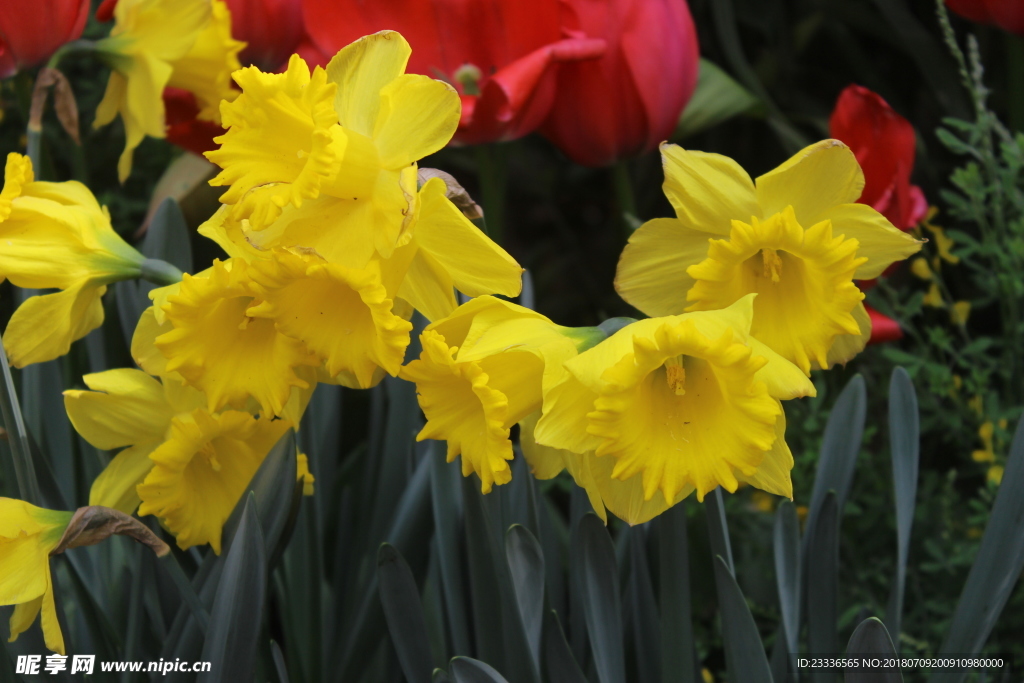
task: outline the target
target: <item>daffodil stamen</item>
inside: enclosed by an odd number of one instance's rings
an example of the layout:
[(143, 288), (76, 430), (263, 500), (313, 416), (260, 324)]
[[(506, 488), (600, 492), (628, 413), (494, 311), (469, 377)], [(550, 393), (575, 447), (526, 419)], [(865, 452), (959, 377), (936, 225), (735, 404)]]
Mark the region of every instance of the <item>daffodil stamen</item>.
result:
[(770, 278), (773, 283), (778, 284), (781, 278), (782, 268), (783, 263), (776, 250), (772, 248), (766, 247), (761, 250), (763, 266), (763, 277)]

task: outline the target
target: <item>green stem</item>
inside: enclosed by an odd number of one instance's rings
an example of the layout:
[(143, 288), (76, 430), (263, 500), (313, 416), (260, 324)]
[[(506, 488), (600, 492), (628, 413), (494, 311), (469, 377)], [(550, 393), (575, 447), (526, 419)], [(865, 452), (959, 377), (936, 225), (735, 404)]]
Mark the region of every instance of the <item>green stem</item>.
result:
[(69, 54), (76, 52), (90, 52), (95, 50), (95, 41), (81, 39), (65, 44), (53, 54), (46, 64), (46, 68), (55, 69), (61, 60)]
[(1008, 121), (1011, 130), (1024, 132), (1024, 38), (1004, 31), (1006, 43), (1007, 65), (1007, 86), (1006, 91), (1009, 101)]
[(634, 193), (628, 165), (625, 160), (620, 160), (612, 168), (614, 186), (619, 212), (624, 228), (624, 235), (627, 240), (640, 223), (638, 217)]
[(501, 244), (503, 236), (503, 225), (506, 191), (506, 179), (507, 173), (505, 149), (496, 143), (476, 145), (476, 150), (478, 169), (478, 175), (487, 234), (497, 243)]
[(0, 382), (0, 407), (7, 432), (7, 437), (10, 448), (20, 495), (23, 500), (38, 506), (42, 505), (41, 494), (35, 472), (27, 432), (2, 339), (0, 339), (0, 365), (3, 376)]
[(157, 285), (164, 286), (178, 283), (182, 280), (183, 276), (182, 272), (175, 266), (165, 261), (158, 259), (146, 259), (141, 263), (140, 270), (140, 278)]

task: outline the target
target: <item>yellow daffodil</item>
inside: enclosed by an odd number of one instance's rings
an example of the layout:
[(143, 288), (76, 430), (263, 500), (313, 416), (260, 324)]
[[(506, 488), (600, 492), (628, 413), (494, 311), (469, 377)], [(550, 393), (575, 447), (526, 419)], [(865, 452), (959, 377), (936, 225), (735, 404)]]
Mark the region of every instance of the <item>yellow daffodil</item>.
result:
[[(224, 170), (210, 183), (229, 186), (220, 201), (232, 205), (230, 218), (248, 220), (248, 230), (259, 231), (269, 228), (288, 206), (295, 209), (279, 229), (294, 233), (291, 243), (314, 248), (330, 262), (340, 262), (343, 253), (349, 267), (363, 268), (375, 251), (385, 258), (409, 240), (412, 226), (421, 211), (416, 161), (444, 147), (457, 129), (461, 104), (455, 89), (443, 82), (404, 72), (411, 51), (403, 36), (391, 30), (362, 38), (338, 52), (325, 70), (317, 68), (311, 73), (301, 57), (293, 56), (283, 74), (264, 74), (252, 66), (234, 74), (243, 94), (222, 109), (227, 133), (218, 139), (222, 147), (206, 155)], [(358, 229), (337, 229), (347, 225)]]
[(190, 384), (206, 394), (211, 413), (226, 406), (244, 411), (250, 397), (258, 402), (265, 417), (281, 415), (294, 387), (309, 389), (309, 381), (301, 377), (297, 369), (302, 366), (315, 367), (319, 362), (300, 340), (281, 334), (272, 319), (251, 317), (249, 309), (257, 305), (258, 288), (248, 275), (249, 267), (244, 260), (233, 259), (226, 262), (216, 261), (210, 270), (199, 276), (186, 275), (175, 293), (168, 295), (163, 311), (170, 329), (156, 338), (154, 344), (167, 360), (163, 372), (177, 372)]
[[(102, 450), (122, 449), (92, 484), (89, 505), (109, 507), (131, 516), (139, 506), (174, 520), (167, 527), (177, 535), (182, 528), (190, 531), (179, 543), (195, 544), (209, 542), (219, 548), (219, 525), (223, 524), (225, 505), (228, 514), (270, 448), (293, 423), (286, 420), (255, 419), (249, 414), (231, 411), (215, 416), (202, 408), (207, 403), (202, 393), (168, 377), (161, 382), (138, 369), (115, 369), (83, 377), (90, 390), (69, 390), (64, 392), (65, 409), (77, 432), (91, 444)], [(305, 495), (312, 495), (314, 481), (305, 455), (297, 453), (297, 477), (303, 482)], [(188, 501), (179, 512), (172, 514), (170, 499)]]
[(664, 191), (676, 212), (676, 218), (649, 220), (634, 233), (621, 257), (615, 283), (622, 298), (649, 315), (660, 316), (725, 308), (749, 293), (757, 293), (751, 334), (805, 371), (847, 361), (863, 348), (870, 334), (870, 322), (854, 281), (877, 278), (887, 266), (918, 251), (921, 243), (897, 229), (873, 208), (856, 202), (864, 186), (864, 176), (850, 148), (836, 140), (826, 140), (803, 149), (784, 164), (753, 181), (734, 160), (719, 155), (690, 151), (666, 143), (661, 149), (665, 175)]
[(494, 483), (507, 483), (512, 478), (508, 462), (513, 456), (509, 435), (511, 426), (541, 408), (545, 385), (563, 362), (577, 353), (578, 347), (592, 343), (604, 335), (595, 328), (571, 329), (556, 325), (540, 314), (492, 297), (480, 297), (461, 306), (451, 316), (428, 325), (421, 336), (422, 354), (402, 369), (400, 376), (416, 383), (419, 402), (428, 421), (416, 439), (447, 439), (447, 458), (449, 463), (461, 454), (463, 475), (477, 473), (481, 480), (483, 493), (489, 492)]
[(65, 654), (64, 642), (57, 616), (49, 560), (50, 553), (57, 547), (72, 517), (72, 512), (55, 511), (39, 508), (20, 500), (0, 498), (0, 605), (16, 605), (10, 620), (10, 642), (16, 640), (19, 635), (30, 627), (40, 613), (45, 645), (54, 652)]
[(4, 335), (4, 343), (12, 365), (20, 367), (53, 359), (67, 353), (71, 344), (102, 324), (104, 316), (101, 298), (110, 283), (140, 276), (144, 257), (120, 238), (111, 226), (109, 214), (84, 185), (74, 181), (55, 183), (34, 181), (32, 163), (27, 157), (12, 153), (7, 158), (4, 187), (0, 197), (0, 279), (10, 279), (16, 286), (28, 288), (58, 288), (61, 292), (31, 297), (15, 311)]
[(695, 489), (699, 500), (719, 485), (734, 492), (741, 481), (776, 495), (793, 496), (789, 473), (794, 460), (784, 440), (785, 424), (780, 400), (815, 394), (813, 386), (800, 369), (751, 335), (755, 296), (747, 295), (726, 309), (644, 320), (628, 325), (603, 342), (563, 363), (566, 371), (545, 396), (545, 406), (534, 435), (539, 444), (595, 457), (585, 460), (596, 479), (600, 468), (610, 478), (628, 483), (639, 475), (641, 480), (607, 495), (614, 499), (609, 509), (627, 511), (623, 517), (635, 524), (656, 509), (641, 510), (642, 503), (651, 501), (659, 491), (665, 505), (670, 507)]
[(358, 270), (366, 268), (371, 260), (381, 260), (382, 277), (397, 284), (390, 296), (408, 303), (430, 320), (439, 320), (456, 309), (455, 290), (473, 298), (494, 293), (513, 297), (520, 292), (522, 269), (515, 260), (467, 219), (446, 196), (447, 187), (441, 178), (430, 178), (418, 191), (418, 211), (406, 243), (387, 259), (371, 256), (369, 260), (361, 250), (351, 248), (350, 241), (356, 233), (373, 227), (331, 214), (325, 205), (307, 201), (300, 210), (288, 205), (272, 226), (260, 231), (251, 230), (248, 220), (233, 220), (229, 209), (223, 208), (199, 228), (200, 233), (216, 242), (231, 256), (253, 263), (272, 260), (276, 249), (291, 249), (313, 254), (330, 263)]
[(174, 534), (181, 549), (208, 543), (218, 555), (221, 550), (221, 532), (224, 524), (268, 452), (292, 425), (288, 421), (256, 418), (239, 410), (213, 414), (201, 408), (172, 418), (169, 437), (148, 456), (155, 465), (137, 489), (141, 502), (139, 515), (152, 514), (158, 516), (164, 526)]
[(323, 362), (328, 376), (334, 378), (343, 372), (354, 378), (356, 386), (367, 389), (380, 380), (379, 367), (393, 376), (397, 375), (410, 340), (411, 323), (395, 313), (392, 297), (382, 280), (381, 263), (374, 259), (366, 269), (354, 269), (328, 262), (316, 255), (296, 253), (278, 249), (271, 259), (254, 261), (250, 268), (262, 302), (249, 309), (247, 316), (272, 321), (278, 331), (301, 342)]
[(119, 0), (114, 11), (115, 24), (108, 37), (97, 42), (96, 49), (113, 70), (103, 99), (97, 109), (94, 126), (99, 127), (111, 122), (120, 113), (125, 126), (126, 146), (118, 164), (119, 179), (124, 182), (130, 173), (133, 151), (146, 136), (165, 138), (165, 122), (162, 95), (165, 86), (183, 88), (196, 94), (200, 107), (199, 118), (220, 123), (219, 101), (237, 96), (230, 83), (230, 73), (240, 67), (237, 55), (245, 44), (230, 38), (231, 14), (223, 0)]
[(64, 392), (65, 409), (75, 429), (85, 440), (98, 449), (111, 450), (122, 448), (93, 483), (88, 504), (109, 507), (131, 515), (141, 503), (136, 488), (154, 467), (149, 455), (167, 439), (173, 418), (205, 405), (205, 396), (175, 380), (160, 381), (142, 371), (134, 369), (114, 369), (84, 376), (83, 381), (90, 390), (68, 390)]

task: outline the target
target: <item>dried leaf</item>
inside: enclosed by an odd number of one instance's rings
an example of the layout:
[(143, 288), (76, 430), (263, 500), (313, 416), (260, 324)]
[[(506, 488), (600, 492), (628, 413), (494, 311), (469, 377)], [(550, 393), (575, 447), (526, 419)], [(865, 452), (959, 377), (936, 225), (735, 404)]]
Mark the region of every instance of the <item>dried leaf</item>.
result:
[(59, 543), (49, 555), (57, 555), (68, 549), (98, 544), (113, 535), (121, 535), (130, 537), (150, 548), (159, 558), (170, 552), (170, 547), (139, 520), (114, 509), (100, 506), (88, 506), (76, 510)]
[(42, 119), (49, 90), (52, 88), (54, 93), (54, 106), (55, 112), (63, 128), (76, 144), (80, 144), (78, 107), (70, 83), (61, 71), (44, 66), (40, 71), (36, 80), (31, 102), (29, 121), (29, 129), (35, 131), (42, 131)]

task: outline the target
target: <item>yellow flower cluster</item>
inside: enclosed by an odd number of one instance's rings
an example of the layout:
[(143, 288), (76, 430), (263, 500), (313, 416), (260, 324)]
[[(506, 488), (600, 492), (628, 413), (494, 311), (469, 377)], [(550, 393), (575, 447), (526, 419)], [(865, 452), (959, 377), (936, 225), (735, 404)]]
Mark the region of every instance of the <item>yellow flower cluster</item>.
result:
[[(622, 297), (650, 319), (614, 319), (594, 328), (568, 328), (502, 298), (519, 294), (522, 268), (453, 205), (444, 179), (420, 176), (417, 162), (448, 144), (460, 120), (460, 97), (448, 83), (405, 73), (411, 48), (391, 30), (361, 38), (313, 71), (296, 55), (282, 74), (237, 69), (234, 92), (221, 76), (237, 62), (222, 0), (120, 0), (116, 28), (100, 47), (115, 68), (97, 122), (122, 114), (129, 134), (121, 178), (142, 135), (162, 135), (161, 88), (171, 84), (197, 93), (204, 115), (227, 128), (208, 158), (222, 169), (210, 184), (226, 187), (220, 209), (199, 230), (223, 248), (229, 258), (153, 292), (130, 346), (139, 369), (112, 369), (83, 378), (88, 390), (65, 391), (66, 410), (77, 431), (98, 449), (122, 449), (92, 486), (91, 504), (157, 516), (182, 548), (208, 543), (219, 554), (223, 524), (268, 452), (287, 430), (296, 428), (318, 382), (370, 389), (387, 374), (415, 382), (426, 423), (417, 438), (446, 440), (448, 461), (461, 457), (462, 473), (479, 475), (483, 492), (510, 481), (515, 427), (534, 477), (552, 478), (565, 469), (587, 493), (596, 513), (642, 524), (686, 497), (748, 484), (771, 494), (793, 497), (782, 401), (815, 394), (810, 371), (848, 361), (864, 347), (871, 327), (855, 280), (872, 279), (921, 245), (859, 199), (864, 178), (850, 149), (834, 139), (814, 144), (754, 182), (732, 159), (664, 144), (665, 192), (677, 216), (648, 221), (633, 234), (619, 261), (615, 285)], [(0, 237), (15, 247), (0, 254), (0, 274), (21, 286), (62, 288), (20, 308), (5, 335), (15, 365), (55, 358), (103, 319), (99, 298), (106, 283), (139, 276), (145, 259), (118, 238), (92, 195), (81, 185), (34, 183), (27, 159), (12, 154), (0, 203)], [(0, 580), (0, 596), (10, 604), (44, 600), (49, 583)], [(419, 357), (405, 364), (414, 310), (426, 317)], [(0, 542), (16, 533), (44, 534), (31, 552), (43, 552), (53, 533), (0, 527)], [(313, 480), (303, 455), (297, 454), (299, 476), (310, 494)], [(38, 323), (41, 315), (60, 317), (58, 329)]]
[(792, 456), (785, 442), (784, 400), (815, 394), (809, 372), (849, 360), (865, 347), (871, 325), (854, 280), (876, 278), (892, 263), (916, 252), (921, 246), (870, 207), (856, 203), (865, 184), (861, 170), (850, 149), (834, 139), (812, 145), (754, 183), (732, 159), (664, 144), (665, 190), (677, 217), (651, 220), (635, 231), (619, 262), (615, 286), (625, 300), (652, 317), (623, 326), (605, 339), (603, 330), (569, 330), (522, 309), (497, 301), (474, 300), (423, 331), (423, 355), (404, 369), (401, 376), (416, 382), (427, 423), (419, 438), (447, 439), (449, 460), (462, 453), (463, 473), (478, 472), (485, 492), (511, 478), (509, 428), (519, 421), (522, 450), (537, 478), (551, 478), (565, 468), (586, 491), (596, 512), (604, 518), (606, 508), (630, 524), (644, 523), (695, 491), (699, 500), (718, 486), (734, 492), (742, 482), (771, 493), (792, 498)]

